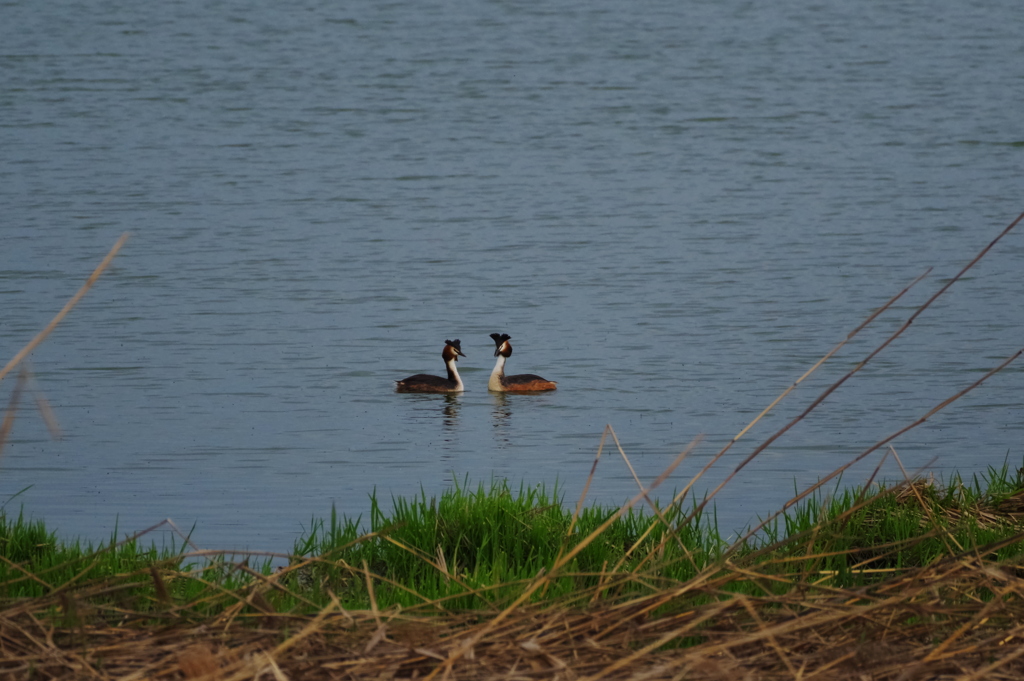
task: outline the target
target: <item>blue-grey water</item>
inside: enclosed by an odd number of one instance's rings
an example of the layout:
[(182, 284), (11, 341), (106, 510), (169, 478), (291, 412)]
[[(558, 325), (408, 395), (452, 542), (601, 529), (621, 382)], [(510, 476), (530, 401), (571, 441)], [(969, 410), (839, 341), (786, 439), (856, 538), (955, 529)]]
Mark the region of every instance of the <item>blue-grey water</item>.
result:
[[(171, 518), (205, 548), (289, 550), (312, 516), (366, 514), (369, 496), (436, 494), (458, 481), (560, 484), (569, 503), (581, 492), (605, 424), (612, 424), (641, 479), (650, 483), (697, 434), (705, 438), (657, 495), (665, 499), (796, 378), (887, 299), (932, 265), (932, 274), (807, 381), (737, 445), (707, 480), (711, 484), (875, 347), (1024, 209), (1024, 47), (1017, 1), (904, 3), (681, 1), (262, 2), (6, 1), (0, 6), (0, 363), (5, 363), (50, 320), (124, 231), (133, 234), (110, 270), (31, 358), (36, 384), (52, 404), (65, 436), (53, 441), (30, 402), (24, 402), (0, 461), (0, 499), (66, 535), (101, 541)], [(789, 495), (925, 413), (1024, 345), (1024, 233), (1012, 233), (857, 376), (753, 462), (717, 498), (718, 519), (728, 533), (777, 508)], [(893, 444), (908, 468), (969, 475), (1024, 458), (1024, 364), (1016, 364)], [(395, 394), (392, 381), (417, 372), (444, 373), (439, 351), (447, 338), (462, 339), (465, 393), (456, 397)], [(505, 397), (489, 394), (493, 331), (513, 335), (512, 373), (537, 373), (560, 383), (555, 393)], [(637, 489), (623, 460), (607, 450), (590, 491), (592, 502), (619, 504)], [(862, 482), (878, 459), (873, 457), (844, 476), (844, 483)]]

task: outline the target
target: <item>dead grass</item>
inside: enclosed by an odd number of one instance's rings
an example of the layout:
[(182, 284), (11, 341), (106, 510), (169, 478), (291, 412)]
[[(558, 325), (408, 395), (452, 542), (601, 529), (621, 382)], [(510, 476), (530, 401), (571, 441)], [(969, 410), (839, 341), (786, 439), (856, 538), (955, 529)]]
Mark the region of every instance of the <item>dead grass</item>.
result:
[[(709, 572), (675, 588), (623, 602), (598, 600), (587, 608), (521, 604), (511, 611), (462, 613), (345, 611), (336, 603), (308, 617), (260, 614), (153, 626), (86, 624), (59, 626), (41, 602), (23, 603), (0, 612), (0, 676), (12, 679), (411, 679), (415, 678), (572, 679), (1006, 679), (1024, 677), (1024, 583), (1018, 568), (962, 554), (858, 590), (818, 588), (795, 582), (786, 594), (768, 593), (760, 598), (726, 592), (722, 587), (734, 579), (772, 581), (779, 577), (747, 568)], [(702, 605), (687, 606), (699, 597), (706, 598)]]

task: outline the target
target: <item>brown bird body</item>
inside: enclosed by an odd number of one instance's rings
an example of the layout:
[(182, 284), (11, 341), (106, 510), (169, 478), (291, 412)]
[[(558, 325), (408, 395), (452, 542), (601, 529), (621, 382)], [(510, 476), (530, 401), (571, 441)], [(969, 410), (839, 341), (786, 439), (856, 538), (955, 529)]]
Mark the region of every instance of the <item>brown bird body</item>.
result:
[(534, 374), (505, 375), (504, 368), (506, 361), (512, 354), (512, 348), (509, 334), (490, 334), (496, 345), (495, 355), (498, 359), (490, 377), (488, 384), (489, 390), (497, 392), (535, 392), (548, 391), (557, 389), (557, 383)]

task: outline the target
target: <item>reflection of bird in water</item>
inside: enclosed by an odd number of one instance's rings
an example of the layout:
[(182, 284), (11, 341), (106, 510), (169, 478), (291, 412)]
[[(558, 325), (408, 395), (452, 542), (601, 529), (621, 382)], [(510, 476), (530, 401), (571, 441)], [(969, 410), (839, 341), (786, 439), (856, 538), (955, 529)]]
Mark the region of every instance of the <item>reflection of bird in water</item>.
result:
[(417, 374), (400, 381), (396, 381), (396, 392), (405, 392), (453, 393), (464, 391), (464, 386), (456, 367), (458, 356), (466, 356), (462, 353), (460, 339), (454, 341), (446, 340), (442, 355), (447, 368), (447, 379), (432, 375), (424, 374)]
[(496, 392), (533, 392), (556, 390), (556, 383), (533, 374), (525, 374), (506, 376), (504, 372), (504, 368), (507, 358), (511, 356), (512, 348), (509, 335), (493, 333), (489, 335), (495, 342), (496, 346), (495, 355), (498, 359), (488, 382), (488, 390)]
[(512, 412), (508, 397), (506, 393), (502, 392), (492, 394), (494, 406), (492, 413), (496, 420), (495, 426), (500, 425), (500, 422), (508, 420), (511, 416)]
[(509, 403), (509, 397), (507, 393), (503, 392), (492, 392), (491, 395), (494, 405), (492, 412), (494, 433), (497, 440), (499, 448), (503, 448), (511, 442), (508, 434), (511, 421), (512, 409)]
[(449, 428), (457, 425), (460, 407), (460, 402), (459, 397), (455, 394), (450, 393), (444, 395), (444, 399), (445, 403), (442, 412), (444, 416), (444, 425)]

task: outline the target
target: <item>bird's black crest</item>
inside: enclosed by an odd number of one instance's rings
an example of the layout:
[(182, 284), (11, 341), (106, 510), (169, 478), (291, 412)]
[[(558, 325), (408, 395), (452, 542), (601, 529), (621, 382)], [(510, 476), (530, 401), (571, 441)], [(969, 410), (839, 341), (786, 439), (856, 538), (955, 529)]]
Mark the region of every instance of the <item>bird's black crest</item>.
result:
[(457, 349), (461, 353), (461, 343), (460, 339), (450, 340), (445, 339), (445, 344), (450, 345)]
[(503, 334), (493, 333), (489, 335), (493, 339), (497, 346), (499, 346), (506, 341), (511, 339), (508, 334)]

